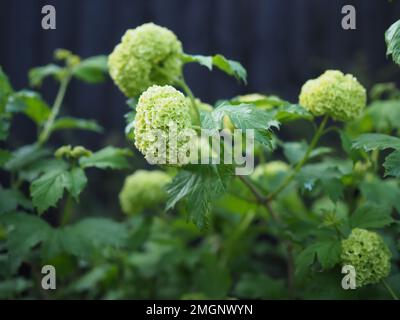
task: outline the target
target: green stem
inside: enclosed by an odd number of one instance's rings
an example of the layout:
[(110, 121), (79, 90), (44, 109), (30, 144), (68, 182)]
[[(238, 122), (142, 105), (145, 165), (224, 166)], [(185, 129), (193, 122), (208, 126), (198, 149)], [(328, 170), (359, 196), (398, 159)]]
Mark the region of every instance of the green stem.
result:
[(382, 280), (382, 282), (385, 287), (390, 294), (394, 301), (395, 300), (399, 300), (399, 298), (390, 286), (386, 281), (387, 280)]
[(59, 113), (65, 94), (69, 83), (71, 78), (71, 74), (67, 74), (61, 81), (61, 83), (54, 103), (49, 117), (48, 119), (44, 125), (43, 130), (42, 130), (39, 135), (38, 142), (41, 146), (42, 145), (49, 139), (52, 129), (55, 120)]
[(63, 226), (65, 226), (70, 220), (72, 216), (73, 208), (73, 199), (69, 192), (65, 203), (60, 225)]
[(307, 161), (311, 153), (316, 146), (323, 133), (329, 117), (325, 116), (322, 121), (315, 134), (303, 158), (301, 160), (295, 167), (292, 174), (288, 176), (278, 188), (267, 196), (268, 201), (273, 199), (289, 185)]
[[(259, 203), (264, 206), (272, 218), (276, 222), (283, 228), (283, 223), (279, 215), (278, 215), (270, 204), (271, 200), (263, 196), (260, 192), (257, 186), (251, 180), (244, 176), (238, 176), (239, 179), (246, 185), (256, 198)], [(293, 249), (293, 245), (290, 240), (285, 240), (285, 238), (282, 242), (286, 250), (287, 256), (287, 280), (288, 294), (289, 298), (293, 297), (295, 293), (294, 282), (294, 266)]]
[(236, 228), (231, 234), (231, 235), (227, 241), (223, 256), (222, 255), (221, 261), (222, 265), (227, 266), (231, 259), (235, 249), (245, 233), (253, 221), (256, 215), (255, 211), (251, 211), (243, 217), (239, 224)]
[(191, 102), (191, 106), (195, 117), (195, 124), (197, 125), (201, 125), (201, 120), (199, 111), (195, 101), (195, 98), (191, 90), (187, 84), (182, 76), (181, 78), (176, 80), (177, 85), (178, 85), (182, 88), (185, 93), (189, 98)]
[(183, 73), (179, 78), (171, 79), (169, 74), (165, 72), (162, 68), (155, 66), (154, 68), (161, 74), (170, 79), (177, 85), (182, 88), (182, 89), (186, 95), (187, 96), (188, 96), (191, 102), (191, 106), (195, 117), (195, 125), (201, 125), (200, 113), (195, 102), (195, 98), (190, 88), (187, 84), (184, 78)]
[(375, 172), (377, 172), (379, 168), (379, 151), (380, 150), (376, 149), (374, 150), (373, 150), (371, 154), (371, 158), (373, 166), (374, 173)]

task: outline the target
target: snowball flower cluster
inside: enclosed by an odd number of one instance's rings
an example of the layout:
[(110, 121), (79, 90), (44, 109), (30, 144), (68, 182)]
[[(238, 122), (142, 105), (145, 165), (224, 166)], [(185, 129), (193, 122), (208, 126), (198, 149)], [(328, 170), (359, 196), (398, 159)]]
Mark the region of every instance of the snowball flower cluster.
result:
[(171, 86), (150, 86), (140, 97), (136, 109), (135, 126), (134, 133), (136, 146), (150, 163), (180, 165), (187, 163), (186, 154), (190, 150), (189, 143), (192, 137), (185, 135), (186, 131), (192, 131), (191, 126), (190, 107), (189, 102), (183, 94)]
[(181, 58), (182, 50), (182, 45), (174, 33), (166, 28), (150, 23), (146, 23), (134, 29), (127, 30), (122, 39), (121, 43), (116, 46), (114, 50), (109, 56), (108, 64), (110, 75), (113, 80), (123, 93), (128, 97), (136, 97), (150, 86), (154, 84), (163, 85), (168, 84), (172, 84), (176, 78), (180, 76), (182, 71), (182, 62)]
[(361, 287), (370, 284), (377, 283), (389, 275), (391, 266), (390, 264), (391, 254), (389, 250), (382, 239), (377, 233), (358, 228), (354, 228), (347, 239), (342, 240), (342, 249), (341, 258), (343, 265), (351, 265), (355, 268), (356, 274), (356, 286)]
[(366, 102), (366, 90), (357, 80), (353, 75), (349, 74), (344, 75), (342, 72), (335, 70), (328, 70), (319, 77), (308, 81), (302, 87), (299, 99), (300, 104), (309, 111), (316, 116), (323, 115), (330, 115), (334, 120), (347, 121), (353, 119), (358, 116), (361, 111), (365, 106)]
[(132, 215), (143, 212), (145, 209), (154, 210), (166, 201), (166, 194), (165, 187), (171, 180), (169, 175), (161, 171), (153, 171), (139, 170), (126, 178), (122, 189), (119, 195), (120, 204), (123, 212), (128, 215)]

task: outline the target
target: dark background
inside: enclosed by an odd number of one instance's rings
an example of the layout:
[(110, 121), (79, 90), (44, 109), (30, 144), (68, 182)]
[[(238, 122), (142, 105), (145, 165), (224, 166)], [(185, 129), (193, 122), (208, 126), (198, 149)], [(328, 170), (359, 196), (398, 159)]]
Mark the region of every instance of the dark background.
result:
[[(169, 28), (178, 35), (187, 53), (206, 54), (220, 53), (232, 59), (240, 60), (248, 72), (248, 86), (241, 86), (233, 79), (217, 71), (210, 73), (205, 68), (195, 65), (185, 67), (187, 79), (195, 94), (206, 102), (212, 103), (218, 99), (231, 97), (238, 94), (253, 92), (273, 93), (295, 102), (302, 84), (308, 79), (316, 76), (326, 69), (331, 68), (353, 73), (368, 89), (374, 82), (395, 81), (399, 75), (396, 67), (385, 55), (384, 31), (396, 20), (400, 18), (400, 5), (397, 1), (377, 0), (342, 1), (324, 0), (130, 0), (0, 0), (0, 64), (9, 76), (15, 90), (27, 87), (27, 72), (31, 67), (50, 63), (55, 48), (68, 48), (83, 57), (110, 53), (126, 30), (150, 21)], [(127, 146), (123, 133), (124, 121), (123, 115), (127, 112), (124, 97), (109, 79), (105, 84), (92, 86), (74, 81), (67, 94), (63, 111), (73, 116), (96, 119), (106, 130), (104, 134), (72, 132), (56, 136), (52, 141), (57, 144), (78, 142), (95, 149), (108, 144)], [(13, 123), (13, 144), (25, 144), (34, 141), (34, 126), (22, 116)], [(341, 25), (341, 8), (346, 4), (354, 4), (357, 12), (357, 30), (342, 30)], [(57, 29), (45, 31), (41, 27), (41, 7), (46, 4), (55, 5), (57, 14)], [(47, 80), (42, 88), (43, 96), (52, 103), (57, 88), (51, 80)], [(105, 196), (111, 187), (98, 188), (98, 196)], [(108, 179), (107, 175), (100, 178)]]

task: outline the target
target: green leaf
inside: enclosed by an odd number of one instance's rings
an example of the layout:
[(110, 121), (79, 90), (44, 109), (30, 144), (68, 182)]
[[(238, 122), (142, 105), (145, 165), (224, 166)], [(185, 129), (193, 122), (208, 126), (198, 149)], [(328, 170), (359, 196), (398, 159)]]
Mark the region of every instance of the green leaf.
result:
[(108, 71), (107, 60), (108, 60), (107, 56), (102, 55), (96, 56), (88, 58), (84, 60), (78, 65), (74, 68), (73, 75), (77, 78), (86, 82), (91, 83), (97, 83), (105, 81)]
[(87, 184), (87, 178), (83, 169), (79, 168), (72, 168), (70, 172), (69, 173), (69, 180), (70, 180), (67, 186), (66, 187), (72, 196), (78, 201), (79, 194), (83, 191)]
[(385, 169), (385, 176), (389, 176), (400, 177), (400, 150), (398, 150), (391, 153), (391, 154), (387, 156), (383, 165)]
[(315, 261), (316, 256), (324, 270), (329, 269), (335, 266), (340, 261), (341, 247), (341, 242), (336, 239), (334, 240), (324, 240), (309, 246), (298, 255), (295, 261), (296, 267), (296, 272), (299, 276), (304, 275), (309, 271), (311, 266)]
[(67, 186), (67, 188), (70, 194), (77, 200), (78, 200), (79, 195), (85, 188), (87, 184), (87, 179), (84, 171), (80, 168), (72, 168), (69, 174), (69, 178), (70, 182)]
[(318, 259), (324, 270), (329, 269), (335, 266), (340, 261), (341, 247), (341, 242), (338, 240), (331, 240), (329, 241), (324, 241), (319, 243), (317, 248), (316, 249)]
[(301, 106), (297, 104), (285, 104), (287, 105), (279, 106), (271, 110), (271, 112), (276, 120), (280, 122), (286, 122), (301, 119), (305, 119), (309, 120), (313, 119), (313, 115), (304, 108)]
[(29, 71), (28, 75), (30, 86), (35, 87), (41, 86), (42, 83), (44, 79), (50, 76), (52, 76), (57, 79), (57, 78), (64, 69), (54, 64), (50, 64), (44, 66), (33, 68)]
[(209, 128), (210, 125), (217, 129), (223, 129), (223, 120), (225, 116), (229, 117), (235, 128), (243, 130), (249, 129), (253, 129), (255, 134), (255, 140), (268, 147), (272, 147), (272, 137), (269, 131), (272, 127), (279, 128), (279, 122), (275, 120), (271, 114), (264, 110), (258, 108), (251, 104), (230, 105), (224, 103), (213, 110), (210, 116), (212, 118), (203, 118), (207, 123), (204, 124)]
[(76, 292), (81, 292), (89, 290), (92, 290), (103, 281), (109, 278), (114, 276), (118, 271), (117, 266), (110, 264), (104, 264), (95, 267), (85, 274), (71, 285), (68, 290), (72, 290)]
[(189, 215), (189, 219), (193, 222), (200, 228), (204, 228), (207, 223), (207, 216), (210, 211), (211, 206), (211, 202), (219, 196), (226, 190), (226, 186), (228, 181), (232, 175), (232, 166), (218, 165), (219, 166), (211, 165), (202, 165), (195, 168), (188, 165), (188, 169), (192, 169), (192, 171), (184, 170), (180, 171), (174, 178), (172, 182), (167, 186), (168, 198), (166, 208), (168, 210), (174, 207), (176, 203), (184, 198), (186, 199), (187, 209)]
[[(288, 159), (291, 164), (296, 164), (301, 161), (304, 157), (308, 148), (308, 144), (306, 142), (302, 141), (303, 142), (292, 142), (284, 143), (283, 146), (283, 151), (286, 158)], [(313, 150), (310, 155), (309, 158), (313, 158), (330, 153), (333, 149), (326, 147), (321, 147)]]
[(80, 158), (80, 165), (84, 168), (90, 167), (94, 167), (102, 169), (108, 168), (115, 169), (122, 169), (129, 168), (130, 165), (127, 159), (128, 157), (132, 156), (132, 152), (128, 149), (124, 149), (112, 147), (109, 146), (94, 153), (90, 156)]
[(369, 117), (372, 121), (373, 128), (379, 132), (389, 132), (393, 129), (400, 129), (400, 121), (396, 120), (400, 118), (400, 100), (384, 100), (380, 101), (376, 101), (367, 108), (365, 112), (365, 117)]
[(33, 204), (37, 209), (40, 215), (41, 214), (50, 207), (54, 207), (58, 201), (62, 198), (65, 188), (72, 189), (71, 183), (71, 179), (68, 171), (62, 170), (54, 170), (46, 173), (37, 179), (33, 181), (30, 187), (30, 191), (33, 203)]
[(15, 211), (19, 205), (24, 208), (27, 209), (31, 209), (32, 207), (31, 203), (30, 202), (20, 191), (13, 189), (3, 189), (1, 190), (0, 191), (0, 214), (9, 213), (7, 212)]
[(67, 226), (61, 229), (53, 229), (48, 238), (43, 244), (42, 250), (42, 254), (45, 259), (51, 259), (63, 253), (79, 257), (89, 257), (94, 254), (96, 250), (103, 249), (107, 247), (111, 247), (118, 248), (124, 246), (128, 238), (128, 231), (126, 225), (106, 218), (86, 218), (72, 225)]
[(295, 271), (296, 275), (300, 278), (304, 277), (310, 270), (311, 266), (314, 264), (316, 256), (316, 252), (314, 247), (315, 245), (314, 246), (310, 246), (308, 247), (298, 254), (295, 260)]
[(227, 59), (223, 56), (219, 54), (212, 56), (193, 55), (189, 55), (185, 54), (183, 57), (184, 62), (188, 63), (193, 62), (199, 63), (201, 65), (206, 67), (210, 70), (212, 70), (213, 66), (217, 67), (217, 68), (231, 76), (233, 76), (238, 80), (242, 80), (246, 85), (247, 81), (247, 73), (243, 66), (239, 62), (232, 60)]
[(396, 21), (398, 22), (393, 23), (385, 33), (385, 39), (387, 46), (387, 55), (392, 55), (392, 58), (395, 63), (400, 64), (400, 20)]
[(70, 117), (61, 117), (56, 120), (53, 125), (52, 128), (53, 131), (57, 130), (72, 129), (76, 129), (92, 131), (100, 133), (103, 132), (103, 128), (94, 120), (90, 120), (74, 118)]
[(335, 202), (342, 198), (343, 198), (344, 186), (341, 181), (343, 174), (340, 170), (335, 164), (331, 164), (326, 162), (327, 163), (311, 164), (303, 166), (299, 173), (295, 178), (302, 188), (309, 191), (313, 190), (318, 183), (320, 185), (324, 193), (325, 193)]
[(23, 292), (29, 289), (33, 286), (32, 280), (28, 280), (22, 277), (18, 277), (13, 279), (3, 280), (0, 284), (0, 299), (5, 299), (9, 300), (11, 299), (15, 299), (18, 297), (20, 297)]
[(57, 170), (68, 170), (68, 165), (65, 161), (61, 159), (49, 158), (39, 159), (21, 169), (18, 173), (19, 174), (19, 178), (29, 182), (31, 182), (37, 178), (40, 175), (46, 172)]
[(400, 189), (398, 185), (397, 181), (388, 179), (384, 180), (376, 179), (372, 179), (372, 180), (361, 182), (359, 187), (362, 195), (365, 200), (373, 204), (381, 206), (388, 206), (397, 209), (400, 213), (400, 202), (398, 201), (400, 198)]
[(239, 295), (239, 298), (250, 299), (279, 299), (286, 294), (285, 289), (286, 291), (285, 285), (283, 280), (269, 277), (268, 275), (262, 274), (246, 273), (240, 276), (239, 280), (234, 289), (235, 295)]
[(0, 167), (1, 167), (8, 161), (9, 161), (12, 155), (10, 151), (2, 149), (0, 149)]
[(23, 113), (39, 125), (45, 122), (50, 114), (51, 110), (47, 103), (42, 99), (41, 95), (36, 92), (28, 90), (22, 90), (11, 95), (8, 100), (6, 107), (7, 112), (14, 113)]
[(51, 154), (49, 150), (42, 148), (35, 144), (27, 145), (20, 148), (14, 151), (11, 156), (10, 160), (5, 163), (5, 168), (10, 171), (18, 171), (23, 169), (27, 167), (37, 161), (42, 159), (47, 156)]
[(0, 141), (3, 141), (7, 139), (9, 133), (9, 129), (11, 124), (11, 115), (8, 113), (3, 113), (5, 114), (0, 114)]
[(362, 228), (381, 228), (390, 224), (394, 221), (391, 216), (391, 211), (392, 211), (390, 206), (380, 205), (376, 205), (368, 203), (359, 207), (350, 217), (350, 224), (353, 229), (357, 227)]
[(0, 65), (0, 116), (5, 110), (5, 106), (7, 102), (9, 95), (13, 93), (13, 90), (7, 76), (3, 71), (3, 70)]
[(0, 141), (6, 140), (8, 136), (10, 125), (11, 119), (11, 115), (6, 112), (6, 107), (7, 101), (9, 97), (13, 92), (13, 90), (11, 86), (7, 76), (3, 71), (0, 65)]
[(227, 59), (223, 56), (219, 54), (213, 56), (213, 65), (215, 66), (229, 75), (233, 76), (238, 80), (242, 80), (246, 85), (247, 81), (247, 73), (243, 66), (238, 62), (233, 60), (229, 60)]
[(400, 149), (400, 138), (395, 137), (383, 134), (370, 133), (368, 134), (364, 134), (360, 136), (353, 141), (352, 147), (356, 149), (362, 149), (365, 151), (369, 151), (377, 149), (381, 150), (390, 148), (395, 149)]
[(213, 67), (213, 57), (211, 56), (195, 55), (191, 55), (185, 54), (183, 57), (184, 62), (187, 63), (195, 62), (200, 64), (200, 65), (204, 66), (210, 70), (211, 71)]
[(195, 282), (198, 289), (208, 297), (215, 299), (220, 299), (226, 297), (231, 285), (231, 280), (229, 270), (218, 261), (215, 255), (209, 254), (205, 254), (202, 260), (202, 266), (195, 274)]
[(51, 228), (44, 220), (34, 215), (29, 215), (25, 213), (14, 212), (3, 215), (0, 215), (0, 222), (9, 226), (10, 230), (7, 236), (7, 247), (11, 264), (16, 268), (20, 265), (21, 262), (25, 260), (33, 247), (47, 239)]
[(84, 242), (88, 242), (89, 243), (96, 248), (100, 248), (109, 246), (112, 247), (120, 247), (124, 245), (128, 237), (128, 233), (127, 226), (124, 224), (116, 222), (110, 219), (97, 217), (87, 218), (80, 221), (74, 225), (69, 228), (69, 232), (72, 232), (72, 235), (82, 238)]
[(7, 236), (7, 247), (11, 262), (16, 267), (28, 258), (31, 249), (37, 245), (42, 243), (42, 255), (44, 259), (51, 259), (59, 255), (64, 253), (75, 256), (88, 258), (100, 250), (109, 247), (118, 248), (125, 245), (129, 235), (128, 230), (126, 225), (106, 218), (87, 218), (80, 221), (75, 224), (67, 226), (63, 228), (53, 228), (42, 219), (34, 215), (14, 212), (0, 215), (0, 222), (8, 226), (10, 230)]

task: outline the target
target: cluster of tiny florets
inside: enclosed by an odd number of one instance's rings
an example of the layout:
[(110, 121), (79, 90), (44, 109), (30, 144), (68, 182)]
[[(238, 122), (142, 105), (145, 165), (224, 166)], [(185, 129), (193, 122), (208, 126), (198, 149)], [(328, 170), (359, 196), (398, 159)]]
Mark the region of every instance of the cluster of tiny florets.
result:
[[(134, 133), (136, 146), (150, 163), (157, 164), (166, 164), (179, 165), (186, 164), (185, 160), (188, 161), (185, 157), (190, 147), (188, 146), (191, 137), (185, 134), (185, 130), (190, 130), (191, 126), (191, 122), (189, 102), (183, 94), (171, 86), (150, 86), (140, 97), (136, 109), (135, 126)], [(165, 157), (159, 155), (163, 153)]]
[(335, 70), (328, 70), (318, 78), (307, 81), (302, 87), (299, 99), (300, 104), (314, 115), (328, 115), (337, 120), (345, 121), (353, 119), (357, 117), (365, 106), (366, 102), (366, 90), (357, 80), (353, 75), (349, 74), (344, 75), (342, 72)]
[(129, 97), (137, 97), (150, 86), (154, 84), (163, 85), (168, 84), (172, 84), (176, 78), (180, 76), (182, 71), (182, 45), (174, 33), (166, 28), (158, 26), (152, 23), (148, 23), (133, 29), (127, 30), (122, 38), (121, 43), (117, 45), (109, 57), (108, 64), (111, 77), (123, 93)]
[(354, 228), (347, 239), (342, 240), (342, 248), (341, 259), (343, 265), (350, 265), (355, 268), (356, 276), (356, 286), (361, 287), (365, 285), (377, 283), (389, 275), (391, 267), (390, 261), (391, 257), (391, 253), (381, 237), (377, 233), (358, 228)]
[(153, 210), (159, 207), (165, 202), (167, 194), (166, 195), (165, 187), (171, 180), (170, 176), (162, 171), (151, 171), (139, 170), (126, 178), (122, 189), (119, 195), (120, 204), (123, 212), (128, 215), (131, 215), (143, 212), (145, 210)]

